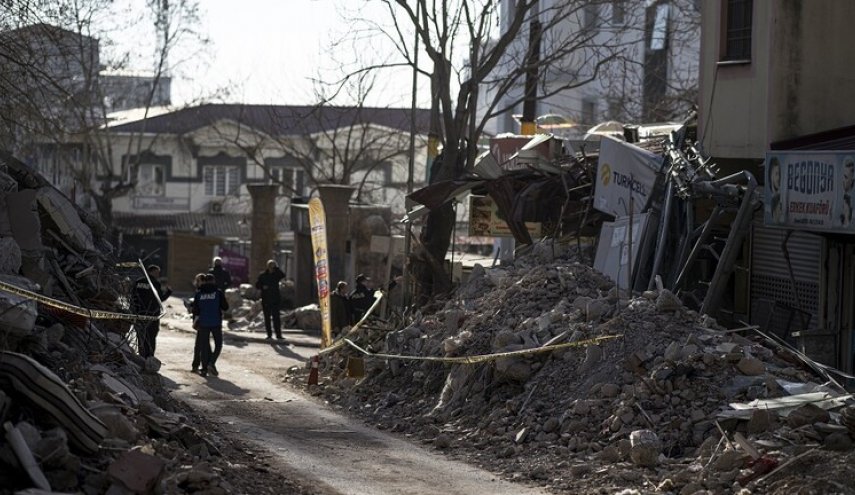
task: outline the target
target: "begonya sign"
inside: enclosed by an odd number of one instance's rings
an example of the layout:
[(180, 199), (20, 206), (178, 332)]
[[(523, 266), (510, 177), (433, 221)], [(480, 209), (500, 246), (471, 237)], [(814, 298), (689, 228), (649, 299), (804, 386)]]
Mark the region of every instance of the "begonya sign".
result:
[(645, 210), (649, 203), (651, 193), (656, 183), (657, 175), (663, 164), (663, 157), (638, 147), (609, 137), (604, 136), (601, 141), (596, 183), (594, 207), (600, 211), (618, 217), (628, 216), (630, 212), (630, 204), (632, 204), (632, 212), (637, 214)]
[(855, 229), (852, 219), (853, 198), (855, 181), (855, 153), (831, 151), (827, 152), (817, 151), (813, 152), (770, 152), (766, 154), (765, 169), (766, 177), (765, 184), (764, 219), (766, 225), (794, 228), (805, 230), (853, 233)]

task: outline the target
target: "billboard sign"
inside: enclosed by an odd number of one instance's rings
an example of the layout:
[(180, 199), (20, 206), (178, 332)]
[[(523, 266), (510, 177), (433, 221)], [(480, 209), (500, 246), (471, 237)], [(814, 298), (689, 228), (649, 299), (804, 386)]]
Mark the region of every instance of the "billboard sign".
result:
[(767, 226), (778, 226), (813, 231), (855, 233), (855, 225), (852, 220), (853, 196), (855, 192), (855, 151), (777, 151), (766, 153), (765, 169), (764, 222)]
[(594, 207), (598, 210), (616, 217), (629, 215), (630, 197), (633, 201), (633, 212), (638, 213), (646, 210), (659, 172), (663, 166), (664, 157), (633, 145), (604, 135), (601, 139), (596, 181)]

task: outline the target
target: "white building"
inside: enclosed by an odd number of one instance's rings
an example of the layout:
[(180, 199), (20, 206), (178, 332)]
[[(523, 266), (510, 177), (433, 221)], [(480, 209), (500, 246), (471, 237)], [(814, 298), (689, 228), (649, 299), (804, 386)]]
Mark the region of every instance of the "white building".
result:
[[(599, 0), (568, 2), (564, 0), (541, 0), (539, 7), (543, 24), (561, 8), (566, 16), (561, 22), (544, 32), (541, 52), (544, 59), (550, 52), (550, 43), (573, 36), (582, 47), (540, 71), (539, 94), (556, 93), (537, 102), (536, 116), (557, 115), (578, 124), (581, 132), (597, 123), (608, 120), (624, 122), (649, 122), (664, 121), (681, 117), (696, 102), (700, 43), (700, 2), (692, 0), (648, 0), (642, 3), (623, 0)], [(522, 104), (510, 112), (495, 119), (486, 130), (494, 133), (519, 131), (514, 115), (522, 114)], [(506, 30), (514, 11), (515, 0), (501, 0), (501, 29)], [(504, 100), (511, 103), (523, 94), (523, 81), (505, 95)], [(527, 27), (520, 33), (518, 49), (524, 50), (528, 43)], [(576, 87), (567, 87), (592, 79)]]

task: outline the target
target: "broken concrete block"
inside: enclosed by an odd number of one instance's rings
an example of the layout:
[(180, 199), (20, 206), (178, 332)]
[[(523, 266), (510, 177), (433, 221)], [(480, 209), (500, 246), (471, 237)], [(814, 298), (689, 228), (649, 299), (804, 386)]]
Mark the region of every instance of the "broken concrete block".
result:
[(118, 438), (132, 443), (138, 438), (140, 433), (136, 428), (120, 410), (110, 407), (105, 407), (95, 409), (95, 414), (107, 428), (108, 432), (111, 437)]
[(297, 322), (297, 327), (304, 330), (321, 330), (321, 319), (320, 310), (317, 304), (311, 304), (296, 309), (294, 312)]
[(635, 465), (646, 467), (651, 467), (657, 465), (661, 447), (661, 443), (656, 433), (650, 430), (635, 430), (630, 435), (631, 448), (630, 451), (630, 458)]
[(11, 193), (6, 196), (7, 210), (16, 214), (8, 216), (12, 234), (22, 253), (40, 256), (43, 251), (43, 247), (41, 235), (41, 223), (35, 202), (36, 190), (26, 189), (19, 192)]
[(119, 458), (110, 465), (107, 472), (110, 478), (134, 493), (150, 493), (160, 480), (166, 465), (165, 461), (151, 455), (143, 453), (138, 450), (132, 450), (122, 454)]
[(829, 422), (830, 418), (829, 412), (813, 404), (809, 403), (798, 407), (787, 416), (787, 424), (792, 428), (797, 428), (801, 426), (813, 424), (821, 422), (825, 423)]
[(677, 296), (667, 289), (663, 289), (659, 294), (656, 300), (656, 308), (662, 312), (672, 312), (677, 310), (682, 307), (682, 303)]
[(766, 370), (765, 363), (764, 363), (758, 359), (750, 357), (743, 357), (736, 365), (737, 369), (745, 375), (751, 376), (762, 375)]
[(9, 237), (0, 237), (0, 274), (5, 274), (18, 275), (21, 269), (22, 257), (20, 248), (13, 238)]
[[(0, 289), (0, 333), (10, 333), (17, 336), (26, 336), (32, 334), (38, 314), (36, 302), (30, 300), (26, 297), (13, 294)], [(15, 287), (35, 292), (37, 288), (28, 278), (12, 275), (0, 275), (0, 281)]]
[(36, 198), (39, 205), (57, 228), (61, 237), (73, 248), (82, 251), (95, 251), (91, 229), (81, 220), (73, 203), (57, 190), (51, 187), (42, 187), (37, 191)]

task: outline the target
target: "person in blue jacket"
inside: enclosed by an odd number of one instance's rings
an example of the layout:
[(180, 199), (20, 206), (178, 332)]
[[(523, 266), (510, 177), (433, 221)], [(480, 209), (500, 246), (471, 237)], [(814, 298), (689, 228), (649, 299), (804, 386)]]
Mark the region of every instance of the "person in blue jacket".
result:
[[(215, 277), (211, 274), (207, 274), (204, 283), (195, 294), (193, 305), (195, 312), (197, 331), (197, 343), (201, 343), (201, 367), (200, 372), (201, 376), (207, 376), (209, 371), (213, 376), (218, 376), (218, 371), (216, 367), (216, 361), (222, 349), (222, 332), (223, 312), (229, 308), (223, 291), (217, 288)], [(214, 339), (214, 348), (212, 353), (210, 342), (211, 335)]]

